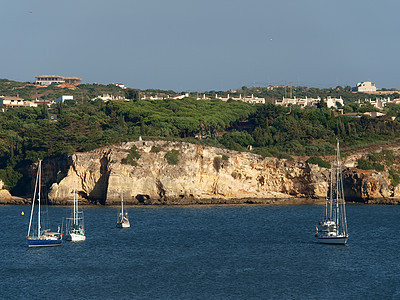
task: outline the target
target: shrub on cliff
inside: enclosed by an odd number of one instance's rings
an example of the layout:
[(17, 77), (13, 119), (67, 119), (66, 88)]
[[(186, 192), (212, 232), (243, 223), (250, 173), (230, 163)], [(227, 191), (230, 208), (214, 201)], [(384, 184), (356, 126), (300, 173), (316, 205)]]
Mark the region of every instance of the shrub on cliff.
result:
[(392, 184), (393, 187), (397, 186), (400, 182), (400, 176), (392, 170), (389, 170), (389, 179), (391, 180)]
[(161, 147), (157, 146), (152, 146), (151, 150), (149, 151), (153, 153), (157, 153), (161, 151)]
[(137, 166), (137, 159), (139, 159), (141, 155), (140, 154), (136, 146), (137, 145), (133, 145), (129, 152), (128, 156), (127, 157), (122, 159), (121, 162), (123, 164), (128, 164), (133, 166)]
[(167, 160), (168, 164), (173, 165), (177, 165), (179, 161), (179, 151), (174, 149), (175, 150), (168, 151), (165, 155), (165, 159)]
[(319, 157), (310, 157), (306, 162), (310, 164), (314, 164), (324, 168), (328, 168), (328, 170), (331, 166), (330, 163), (326, 161)]
[(365, 159), (363, 159), (361, 158), (357, 160), (357, 167), (358, 169), (367, 170), (372, 170), (373, 168), (372, 164), (369, 161)]
[(385, 170), (385, 169), (384, 165), (375, 162), (372, 166), (374, 170), (379, 171), (381, 172)]
[(221, 167), (222, 160), (221, 156), (216, 156), (215, 158), (214, 156), (213, 164), (214, 168), (216, 171), (218, 173)]
[(22, 174), (16, 171), (12, 168), (10, 167), (5, 168), (7, 169), (0, 169), (0, 178), (4, 183), (5, 184), (5, 188), (9, 190), (16, 186), (17, 182), (22, 178)]

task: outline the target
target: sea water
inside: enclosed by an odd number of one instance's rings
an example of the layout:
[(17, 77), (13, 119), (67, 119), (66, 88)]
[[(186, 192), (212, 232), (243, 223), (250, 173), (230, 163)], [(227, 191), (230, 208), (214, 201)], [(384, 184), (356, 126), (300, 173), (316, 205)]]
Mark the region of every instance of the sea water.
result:
[[(23, 299), (192, 299), (355, 299), (400, 298), (400, 206), (386, 206), (347, 205), (349, 237), (347, 246), (317, 244), (314, 236), (315, 226), (325, 210), (322, 206), (207, 206), (185, 207), (127, 207), (132, 227), (128, 229), (115, 228), (119, 207), (84, 207), (87, 240), (83, 242), (64, 242), (61, 247), (27, 248), (25, 238), (29, 222), (30, 206), (0, 206), (0, 299)], [(54, 229), (72, 209), (65, 207), (49, 207), (49, 213)]]

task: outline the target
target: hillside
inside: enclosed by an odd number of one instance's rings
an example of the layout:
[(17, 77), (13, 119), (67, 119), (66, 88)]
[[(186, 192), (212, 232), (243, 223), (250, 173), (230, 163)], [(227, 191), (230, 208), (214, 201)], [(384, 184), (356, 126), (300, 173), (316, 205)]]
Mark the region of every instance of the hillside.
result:
[[(0, 113), (0, 178), (13, 195), (24, 196), (29, 194), (31, 165), (39, 159), (54, 159), (62, 161), (74, 153), (85, 152), (113, 144), (138, 140), (140, 136), (144, 140), (163, 140), (188, 142), (204, 146), (211, 146), (244, 152), (259, 154), (264, 157), (274, 157), (292, 160), (294, 156), (324, 156), (333, 154), (335, 141), (339, 138), (344, 153), (378, 145), (388, 147), (393, 143), (397, 143), (400, 136), (400, 124), (397, 119), (363, 117), (353, 118), (340, 115), (335, 111), (328, 109), (323, 103), (318, 107), (308, 107), (304, 109), (294, 106), (287, 108), (268, 103), (264, 105), (254, 105), (232, 100), (225, 102), (218, 100), (195, 100), (191, 97), (180, 100), (163, 100), (154, 101), (146, 100), (114, 101), (105, 103), (99, 100), (91, 101), (85, 96), (79, 101), (68, 101), (50, 106), (15, 108)], [(38, 88), (27, 84), (2, 80), (0, 85), (3, 93), (8, 92), (36, 90), (56, 91), (58, 87)], [(67, 89), (68, 94), (85, 90), (98, 94), (98, 89), (115, 89), (122, 94), (122, 89), (114, 86), (88, 85), (79, 85), (75, 90)], [(400, 112), (399, 105), (392, 105), (384, 111), (396, 118)], [(366, 109), (353, 102), (347, 105), (354, 111)], [(49, 113), (57, 114), (57, 121), (49, 121)], [(396, 168), (391, 168), (392, 178), (400, 174)], [(370, 165), (372, 169), (382, 167)]]

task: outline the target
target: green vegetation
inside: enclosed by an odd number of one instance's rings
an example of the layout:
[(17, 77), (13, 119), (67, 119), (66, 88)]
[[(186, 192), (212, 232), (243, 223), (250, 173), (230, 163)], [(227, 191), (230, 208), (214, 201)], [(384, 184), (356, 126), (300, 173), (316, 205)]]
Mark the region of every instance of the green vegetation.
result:
[(228, 161), (229, 159), (230, 158), (226, 155), (222, 155), (222, 157), (221, 157), (223, 161)]
[(124, 157), (121, 161), (122, 164), (128, 164), (133, 166), (137, 166), (137, 161), (141, 156), (136, 146), (134, 145), (133, 145), (129, 152), (129, 153), (125, 159)]
[(152, 146), (151, 150), (149, 151), (153, 153), (157, 153), (161, 151), (161, 147), (159, 146)]
[(357, 168), (364, 170), (372, 170), (373, 168), (373, 167), (370, 161), (369, 161), (365, 159), (359, 158), (361, 159), (357, 159)]
[[(145, 139), (159, 139), (190, 142), (242, 151), (252, 151), (266, 157), (277, 157), (291, 160), (293, 155), (306, 155), (314, 157), (334, 154), (336, 137), (340, 139), (343, 151), (369, 145), (395, 141), (400, 137), (400, 122), (387, 118), (372, 118), (364, 116), (357, 118), (342, 116), (323, 105), (303, 109), (297, 106), (283, 107), (268, 103), (264, 105), (252, 105), (240, 101), (198, 100), (187, 98), (180, 100), (169, 99), (161, 101), (140, 100), (141, 95), (173, 95), (173, 91), (121, 89), (113, 85), (83, 84), (73, 89), (52, 86), (45, 88), (39, 88), (27, 83), (22, 83), (1, 79), (0, 84), (0, 94), (13, 96), (17, 94), (26, 99), (43, 99), (54, 100), (62, 95), (73, 95), (76, 100), (48, 106), (9, 109), (5, 112), (0, 112), (0, 177), (15, 195), (21, 195), (29, 185), (22, 175), (27, 166), (41, 158), (59, 157), (77, 152), (89, 151), (102, 146), (123, 142), (136, 140), (141, 136)], [(370, 108), (357, 104), (355, 100), (369, 98), (369, 95), (351, 93), (349, 88), (321, 89), (298, 87), (294, 89), (297, 97), (341, 97), (345, 99), (344, 112), (359, 112)], [(366, 162), (360, 161), (359, 166), (378, 170), (394, 164), (398, 159), (389, 150), (378, 154), (372, 154)], [(281, 99), (285, 92), (281, 86), (273, 89), (241, 87), (236, 94), (248, 95), (253, 94), (270, 100)], [(89, 101), (97, 96), (106, 93), (116, 96), (126, 96), (130, 101), (112, 101), (105, 103), (101, 100)], [(137, 150), (132, 149), (123, 163), (135, 164), (140, 156)], [(170, 164), (177, 164), (179, 160), (178, 151), (174, 150), (167, 153), (165, 157)], [(400, 105), (388, 105), (384, 112), (396, 117), (400, 115)], [(57, 114), (57, 122), (48, 121), (48, 113)], [(154, 147), (150, 151), (157, 153), (162, 149)], [(215, 95), (216, 91), (208, 91), (207, 95)], [(228, 92), (216, 92), (222, 96), (226, 96)], [(228, 160), (228, 156), (222, 156), (218, 160)], [(314, 161), (318, 164), (324, 164), (323, 161)], [(201, 136), (201, 140), (194, 137)]]
[(392, 183), (392, 186), (397, 186), (400, 182), (400, 176), (392, 170), (389, 170), (389, 177)]
[(310, 157), (306, 162), (308, 163), (317, 165), (324, 168), (330, 168), (331, 166), (328, 162), (319, 157)]
[(179, 162), (179, 151), (174, 149), (175, 150), (168, 151), (165, 155), (165, 159), (167, 160), (168, 164), (173, 165), (177, 165)]
[(214, 168), (216, 171), (218, 173), (221, 167), (222, 159), (222, 157), (220, 156), (216, 156), (215, 158), (214, 156), (213, 164)]

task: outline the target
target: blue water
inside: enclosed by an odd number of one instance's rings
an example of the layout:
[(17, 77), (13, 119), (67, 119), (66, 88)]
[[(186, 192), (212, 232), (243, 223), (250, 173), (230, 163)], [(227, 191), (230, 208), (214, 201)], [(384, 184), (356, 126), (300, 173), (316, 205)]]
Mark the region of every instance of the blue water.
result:
[[(128, 207), (132, 228), (120, 230), (115, 227), (118, 208), (102, 207), (84, 208), (87, 237), (86, 241), (77, 243), (65, 242), (59, 247), (27, 249), (25, 239), (29, 218), (30, 206), (0, 206), (1, 241), (0, 246), (0, 298), (28, 299), (32, 298), (69, 299), (77, 298), (92, 299), (304, 299), (385, 298), (400, 299), (400, 232), (400, 206), (375, 206), (351, 205), (347, 207), (350, 238), (347, 246), (323, 245), (315, 243), (314, 236), (315, 226), (323, 211), (323, 206), (262, 206), (154, 207)], [(70, 212), (67, 207), (50, 207), (49, 212), (54, 224)]]

